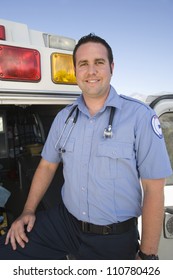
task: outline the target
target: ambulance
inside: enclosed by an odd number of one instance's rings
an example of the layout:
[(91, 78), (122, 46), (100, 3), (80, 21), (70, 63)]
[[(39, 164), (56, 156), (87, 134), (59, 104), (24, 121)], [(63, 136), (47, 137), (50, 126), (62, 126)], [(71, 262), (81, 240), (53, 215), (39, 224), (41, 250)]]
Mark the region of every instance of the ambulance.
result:
[[(81, 93), (77, 85), (73, 67), (72, 53), (76, 43), (74, 39), (54, 34), (50, 34), (34, 30), (29, 29), (26, 24), (0, 19), (0, 184), (1, 190), (7, 190), (9, 194), (8, 200), (4, 201), (4, 205), (0, 205), (0, 213), (6, 214), (6, 224), (7, 228), (22, 211), (28, 193), (32, 178), (40, 159), (40, 154), (50, 128), (50, 126), (56, 114), (67, 105), (73, 103)], [(142, 97), (144, 101), (154, 109), (159, 117), (164, 135), (171, 162), (173, 166), (173, 93), (166, 92), (157, 95)], [(173, 259), (173, 175), (167, 179), (165, 190), (165, 210), (162, 233), (159, 250), (160, 259), (164, 260)], [(61, 199), (60, 194), (61, 187), (63, 183), (62, 166), (60, 165), (50, 187), (40, 203), (38, 209), (46, 209), (51, 207)], [(0, 221), (0, 229), (3, 235), (3, 222)]]

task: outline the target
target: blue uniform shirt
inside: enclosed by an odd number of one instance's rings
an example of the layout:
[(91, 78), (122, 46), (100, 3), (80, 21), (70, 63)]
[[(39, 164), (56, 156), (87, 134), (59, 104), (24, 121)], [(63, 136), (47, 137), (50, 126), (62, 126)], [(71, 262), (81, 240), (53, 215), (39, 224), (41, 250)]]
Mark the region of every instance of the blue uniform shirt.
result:
[[(103, 107), (96, 115), (91, 117), (84, 103), (82, 94), (73, 105), (68, 106), (58, 113), (53, 123), (42, 153), (42, 157), (50, 162), (58, 162), (63, 161), (65, 182), (62, 189), (62, 195), (64, 203), (67, 208), (77, 219), (90, 222), (95, 224), (104, 225), (128, 219), (132, 217), (137, 217), (141, 215), (141, 210), (142, 194), (140, 182), (140, 178), (147, 178), (154, 179), (167, 177), (172, 174), (170, 163), (156, 113), (150, 107), (137, 100), (124, 96), (118, 95), (112, 86), (109, 95)], [(63, 129), (65, 121), (71, 109), (76, 103), (79, 109), (79, 113), (77, 121), (64, 147), (65, 152), (61, 154), (57, 150), (62, 147), (66, 140), (67, 135), (71, 127), (75, 112), (71, 117), (69, 122), (58, 144), (56, 143)], [(112, 138), (103, 138), (104, 129), (108, 126), (111, 106), (116, 108), (115, 114), (112, 127), (113, 134)]]

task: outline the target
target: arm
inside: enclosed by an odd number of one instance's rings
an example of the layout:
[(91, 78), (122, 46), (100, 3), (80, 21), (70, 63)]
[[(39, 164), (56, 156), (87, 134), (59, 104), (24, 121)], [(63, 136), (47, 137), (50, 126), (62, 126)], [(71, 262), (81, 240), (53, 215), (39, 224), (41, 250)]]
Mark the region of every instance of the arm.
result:
[(165, 179), (142, 179), (142, 185), (144, 193), (143, 207), (142, 212), (142, 228), (141, 243), (140, 247), (141, 251), (148, 255), (152, 254), (156, 254), (157, 255), (160, 238), (162, 229), (164, 212), (164, 189)]
[(38, 205), (48, 188), (52, 180), (57, 169), (58, 165), (57, 163), (51, 163), (43, 159), (42, 158), (37, 168), (33, 178), (29, 194), (23, 211), (19, 218), (14, 221), (12, 225), (7, 234), (6, 241), (6, 245), (10, 241), (13, 249), (15, 250), (16, 248), (16, 241), (21, 247), (25, 247), (25, 242), (28, 242), (28, 239), (25, 233), (24, 226), (27, 226), (26, 231), (31, 231), (34, 225), (35, 221), (35, 212)]
[(43, 159), (42, 158), (35, 173), (33, 178), (29, 194), (24, 208), (23, 212), (28, 211), (35, 212), (36, 208), (46, 192), (54, 176), (57, 169), (58, 165), (57, 163), (51, 163)]

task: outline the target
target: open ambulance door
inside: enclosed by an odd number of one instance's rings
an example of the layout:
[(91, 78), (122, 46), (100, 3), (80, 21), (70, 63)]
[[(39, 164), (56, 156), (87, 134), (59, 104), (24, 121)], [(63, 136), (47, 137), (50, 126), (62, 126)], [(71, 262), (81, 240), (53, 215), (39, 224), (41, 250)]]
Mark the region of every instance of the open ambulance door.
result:
[[(159, 249), (159, 255), (160, 259), (165, 260), (173, 260), (173, 175), (167, 179), (165, 189), (165, 209), (163, 227), (162, 235), (161, 237)], [(173, 168), (173, 94), (168, 94), (170, 95), (163, 95), (156, 98), (150, 103), (150, 107), (154, 109), (160, 120), (161, 125), (166, 144), (171, 163), (171, 164)]]

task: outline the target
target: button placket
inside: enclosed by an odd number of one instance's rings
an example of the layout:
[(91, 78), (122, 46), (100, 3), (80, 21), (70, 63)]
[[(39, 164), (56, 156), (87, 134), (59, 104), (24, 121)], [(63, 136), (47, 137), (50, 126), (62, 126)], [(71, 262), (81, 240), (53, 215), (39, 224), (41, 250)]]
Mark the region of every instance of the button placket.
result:
[(89, 119), (88, 121), (87, 128), (85, 131), (85, 135), (83, 136), (85, 140), (84, 142), (83, 149), (82, 157), (81, 162), (81, 183), (80, 202), (81, 216), (86, 218), (88, 215), (88, 194), (87, 187), (88, 179), (88, 175), (89, 161), (91, 152), (92, 144), (92, 139), (94, 131), (94, 127), (95, 123), (94, 119)]

